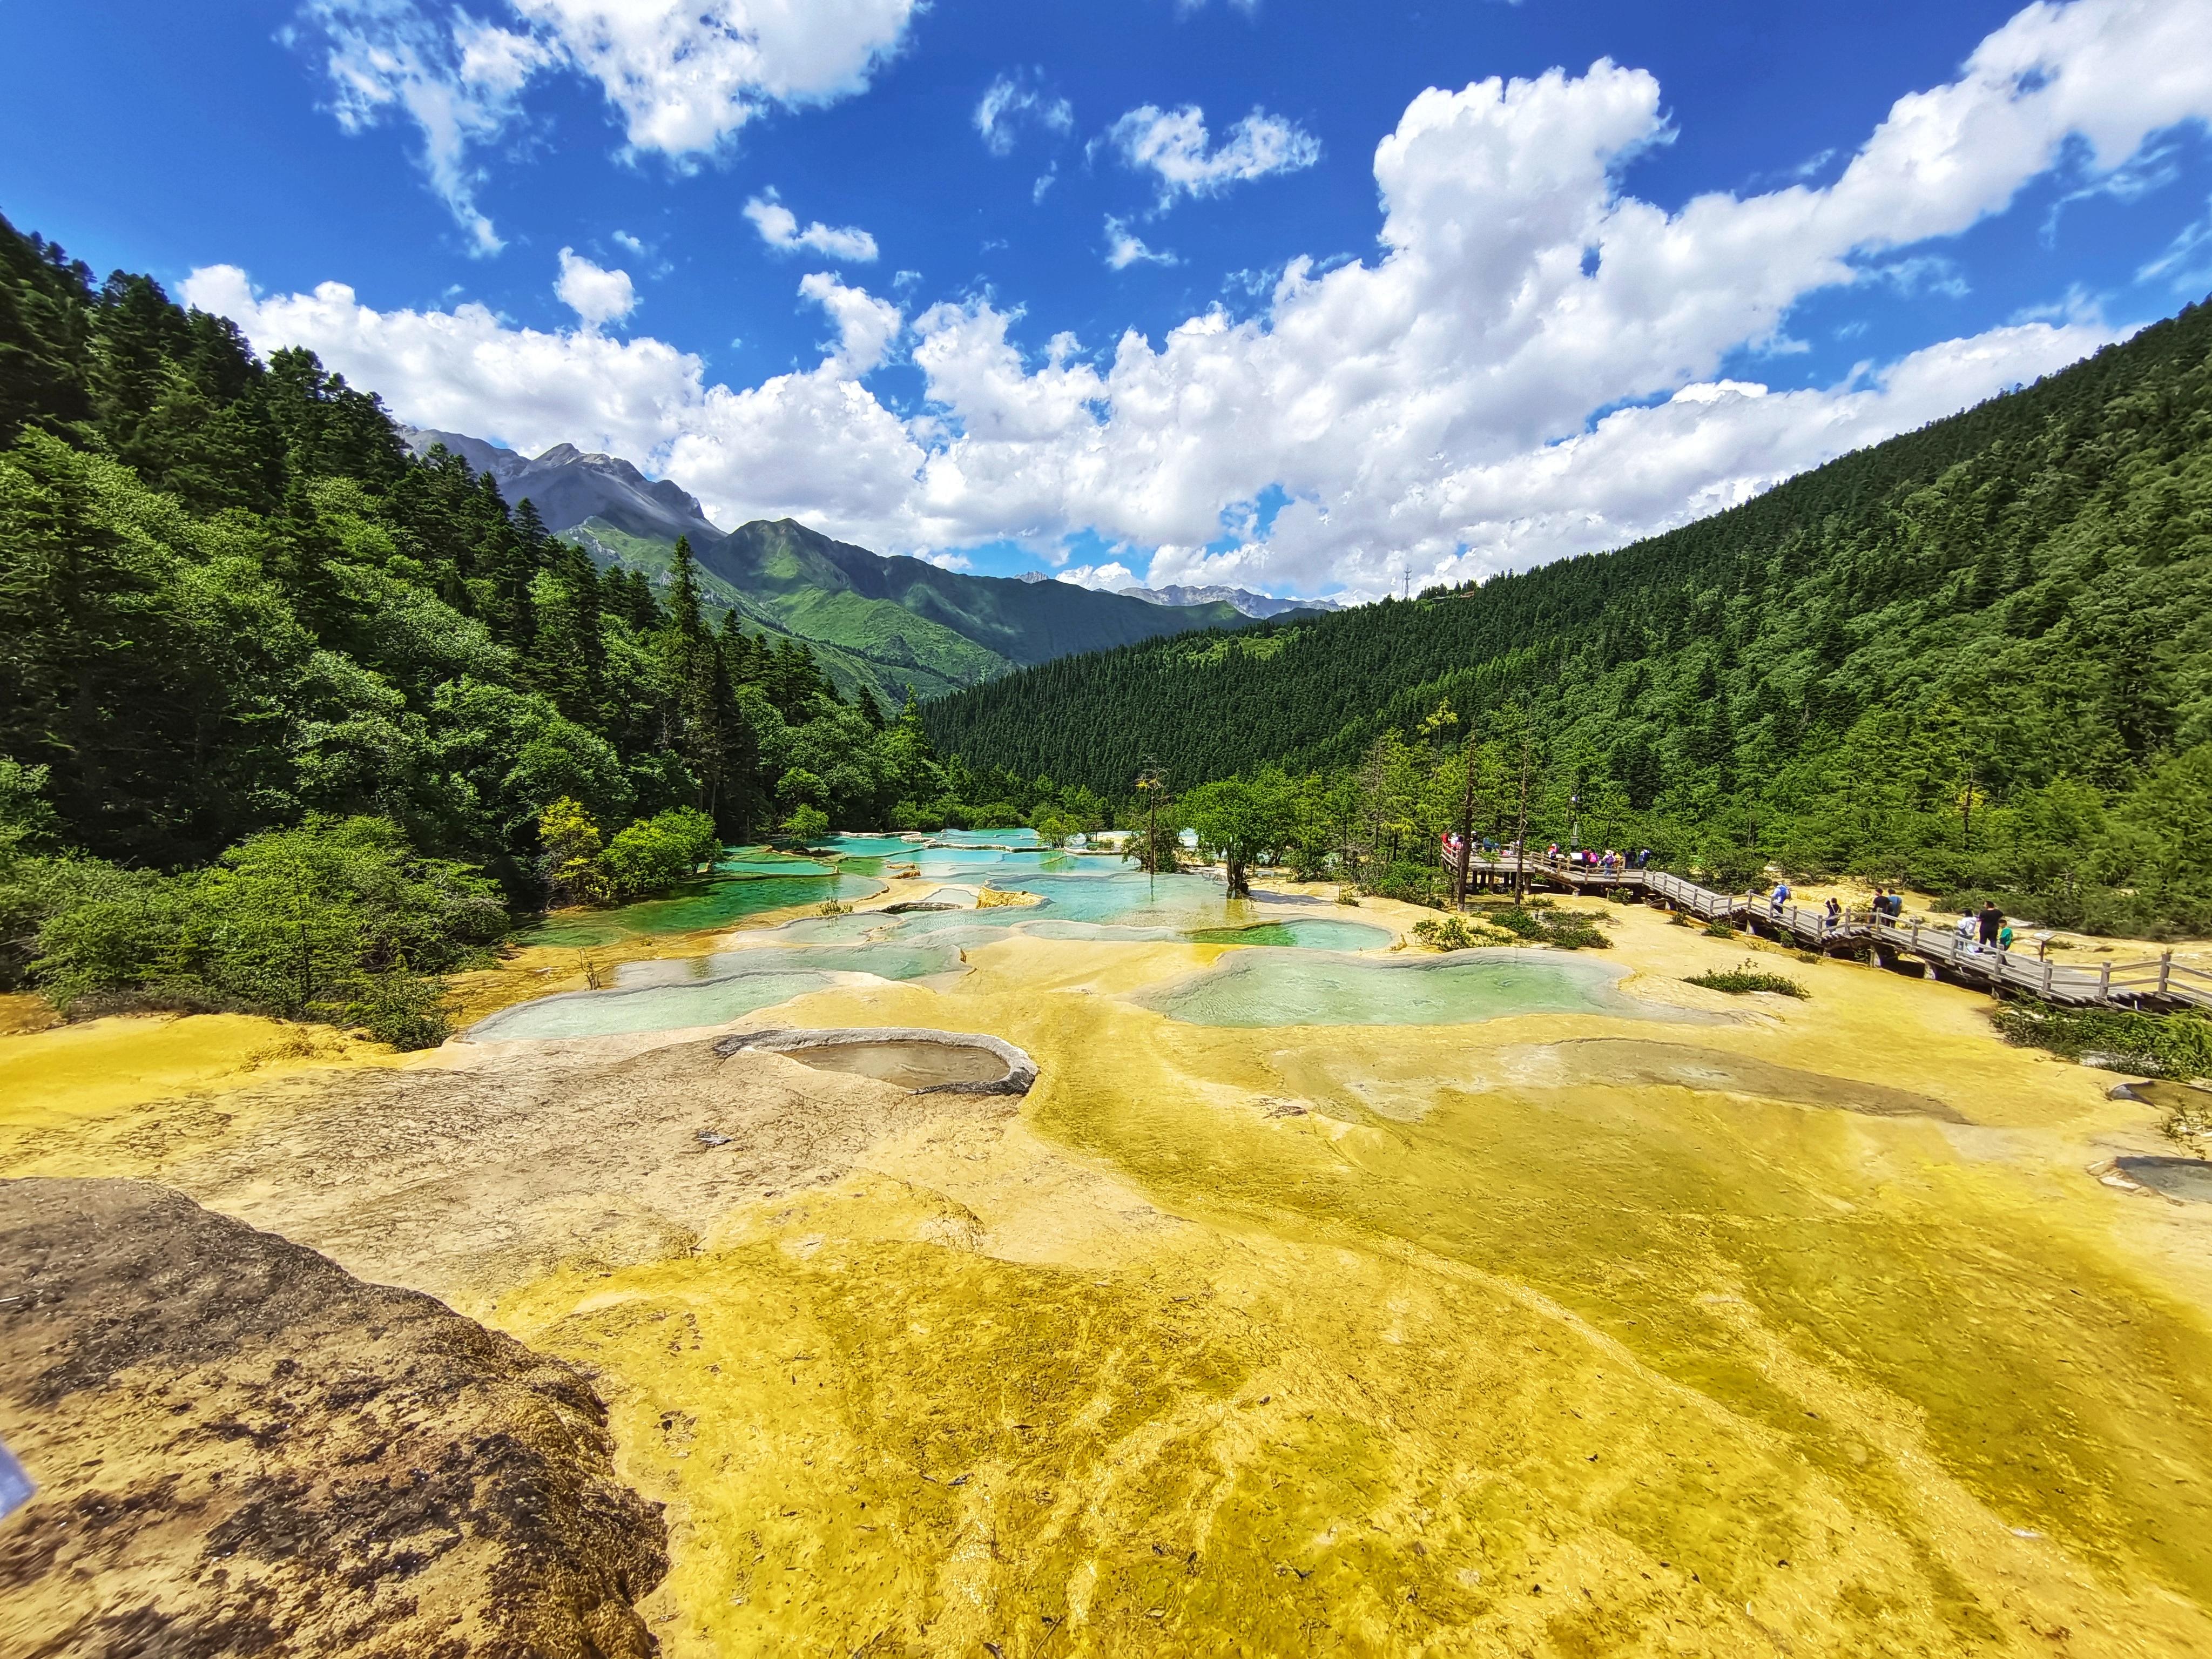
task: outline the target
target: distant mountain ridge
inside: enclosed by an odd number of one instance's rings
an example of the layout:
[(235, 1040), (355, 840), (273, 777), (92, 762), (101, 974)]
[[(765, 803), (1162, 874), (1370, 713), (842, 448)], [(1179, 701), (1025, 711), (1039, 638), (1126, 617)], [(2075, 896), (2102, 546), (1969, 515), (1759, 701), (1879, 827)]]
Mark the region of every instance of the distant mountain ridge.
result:
[(1295, 611), (1332, 611), (1343, 608), (1335, 601), (1325, 599), (1287, 599), (1232, 586), (1172, 585), (1159, 588), (1131, 586), (1111, 590), (1121, 595), (1165, 606), (1182, 607), (1215, 603), (1228, 604), (1243, 615), (1255, 619), (1267, 619)]
[(642, 570), (657, 581), (666, 580), (677, 538), (689, 538), (708, 603), (757, 629), (805, 641), (841, 689), (863, 688), (895, 704), (910, 685), (922, 697), (939, 696), (1066, 654), (1115, 647), (1194, 629), (1244, 627), (1259, 614), (1210, 597), (1180, 602), (1091, 590), (1067, 583), (973, 575), (839, 542), (792, 520), (757, 520), (726, 532), (708, 520), (696, 499), (670, 481), (650, 481), (630, 461), (561, 444), (533, 459), (463, 433), (404, 427), (403, 436), (418, 456), (440, 446), (492, 479), (511, 507), (530, 500), (547, 530), (585, 546), (603, 566)]
[(534, 459), (465, 434), (402, 427), (401, 431), (413, 452), (421, 456), (440, 443), (479, 473), (489, 473), (511, 507), (531, 499), (548, 530), (559, 534), (596, 518), (631, 536), (667, 538), (688, 535), (696, 551), (704, 543), (719, 543), (726, 534), (707, 519), (698, 501), (672, 481), (650, 481), (630, 462), (608, 454), (581, 452), (569, 443), (558, 444)]

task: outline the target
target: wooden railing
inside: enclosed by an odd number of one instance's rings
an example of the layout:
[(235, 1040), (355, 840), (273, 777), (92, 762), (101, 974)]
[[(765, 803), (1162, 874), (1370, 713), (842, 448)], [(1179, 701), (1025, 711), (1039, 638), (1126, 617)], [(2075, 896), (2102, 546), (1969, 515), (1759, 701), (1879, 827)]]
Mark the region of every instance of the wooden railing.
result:
[[(1859, 907), (1832, 917), (1826, 910), (1714, 891), (1668, 872), (1627, 868), (1608, 871), (1539, 854), (1486, 855), (1478, 851), (1468, 860), (1468, 875), (1552, 882), (1574, 890), (1622, 888), (1641, 890), (1695, 918), (1784, 935), (1806, 948), (1823, 952), (1862, 945), (1917, 958), (1933, 968), (1990, 990), (2012, 989), (2060, 1003), (2212, 1007), (2212, 973), (2175, 960), (2170, 949), (2155, 959), (2087, 964), (2056, 963), (2040, 953), (2024, 954), (1981, 945), (1960, 934), (1954, 927), (1894, 921)], [(1447, 872), (1456, 872), (1462, 854), (1447, 846), (1443, 854)]]

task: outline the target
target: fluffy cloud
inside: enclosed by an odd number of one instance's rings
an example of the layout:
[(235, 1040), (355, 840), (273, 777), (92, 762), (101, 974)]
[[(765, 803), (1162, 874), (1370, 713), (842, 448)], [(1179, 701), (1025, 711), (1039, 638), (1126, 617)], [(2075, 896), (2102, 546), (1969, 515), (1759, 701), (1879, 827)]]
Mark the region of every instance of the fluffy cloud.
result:
[(1101, 565), (1069, 567), (1058, 572), (1055, 579), (1073, 585), (1099, 591), (1117, 592), (1139, 585), (1130, 568), (1116, 561)]
[(904, 325), (899, 307), (843, 283), (832, 274), (817, 272), (803, 277), (799, 289), (802, 296), (820, 305), (838, 329), (838, 339), (826, 360), (850, 376), (862, 376), (881, 365)]
[(397, 112), (413, 122), (422, 133), (422, 163), (432, 185), (467, 234), (473, 251), (488, 255), (504, 246), (489, 220), (476, 206), (475, 192), (481, 176), (468, 162), (469, 148), (496, 137), (519, 113), (520, 95), (529, 78), (549, 62), (548, 49), (534, 37), (484, 24), (457, 12), (450, 21), (427, 17), (406, 0), (309, 0), (301, 21), (321, 38), (334, 114), (346, 131), (360, 132)]
[(1118, 270), (1137, 263), (1149, 263), (1170, 266), (1179, 262), (1171, 252), (1153, 250), (1129, 229), (1126, 221), (1107, 215), (1104, 223), (1107, 246), (1106, 262), (1109, 268)]
[(878, 258), (878, 246), (870, 232), (858, 228), (832, 228), (817, 220), (801, 228), (795, 215), (776, 199), (776, 192), (771, 189), (748, 201), (743, 211), (769, 247), (782, 252), (810, 251), (846, 262), (869, 263)]
[(198, 269), (181, 287), (187, 303), (234, 319), (264, 352), (289, 344), (309, 346), (356, 384), (383, 392), (401, 417), (417, 424), (486, 436), (533, 454), (562, 441), (643, 459), (652, 457), (703, 403), (701, 360), (649, 337), (617, 341), (586, 329), (550, 331), (510, 326), (484, 306), (468, 304), (450, 311), (379, 311), (361, 304), (353, 289), (333, 281), (307, 294), (260, 296), (240, 269), (226, 265)]
[(586, 329), (597, 330), (607, 323), (625, 319), (638, 303), (632, 281), (625, 270), (604, 269), (564, 246), (559, 252), (559, 275), (556, 286), (556, 297), (575, 312)]
[(1165, 205), (1180, 194), (1195, 197), (1217, 193), (1233, 184), (1315, 166), (1322, 156), (1319, 141), (1291, 123), (1256, 109), (1236, 125), (1218, 147), (1212, 145), (1201, 108), (1189, 105), (1170, 112), (1149, 105), (1128, 111), (1110, 126), (1106, 136), (1130, 167), (1153, 172), (1158, 178), (1161, 203)]
[(1065, 97), (1052, 94), (1042, 88), (1041, 71), (1020, 70), (997, 76), (981, 99), (974, 113), (974, 123), (987, 149), (994, 155), (1010, 155), (1024, 126), (1033, 126), (1056, 134), (1065, 134), (1073, 128), (1073, 107)]
[[(703, 385), (697, 362), (654, 341), (511, 329), (483, 310), (376, 313), (341, 286), (262, 299), (228, 267), (195, 274), (187, 295), (236, 318), (259, 346), (305, 343), (412, 420), (523, 442), (589, 441), (648, 461), (700, 495), (720, 520), (788, 513), (889, 550), (945, 550), (1010, 537), (1050, 554), (1082, 530), (1151, 555), (1149, 579), (1373, 594), (1415, 580), (1468, 576), (1617, 544), (1741, 500), (1785, 476), (2063, 365), (2112, 336), (2092, 313), (1939, 343), (1825, 388), (1778, 392), (1720, 374), (1733, 353), (1771, 340), (1806, 294), (1887, 277), (1902, 252), (2002, 210), (2028, 180), (2060, 168), (2071, 185), (2114, 174), (2162, 130), (2212, 116), (2212, 15), (2199, 0), (2081, 0), (2028, 7), (1980, 45), (1952, 82), (1899, 99), (1832, 185), (1700, 197), (1670, 212), (1620, 188), (1623, 161), (1666, 135), (1657, 82), (1615, 64), (1422, 93), (1376, 149), (1381, 253), (1324, 271), (1292, 259), (1254, 319), (1209, 310), (1153, 340), (1130, 331), (1094, 359), (1063, 333), (1036, 360), (1009, 339), (1013, 313), (983, 298), (926, 307), (910, 325), (929, 409), (901, 419), (865, 383), (908, 327), (896, 307), (820, 274), (801, 286), (838, 330), (818, 367), (740, 390)], [(1261, 534), (1256, 502), (1288, 497)]]
[(319, 45), (338, 119), (351, 131), (400, 113), (421, 130), (424, 170), (480, 252), (496, 252), (502, 244), (474, 199), (481, 173), (469, 161), (470, 151), (500, 137), (519, 116), (526, 85), (540, 73), (564, 69), (594, 81), (623, 120), (629, 148), (681, 159), (710, 150), (766, 107), (822, 106), (863, 89), (875, 67), (898, 47), (919, 0), (505, 0), (506, 21), (483, 21), (456, 6), (450, 13), (409, 0), (306, 0), (294, 38)]

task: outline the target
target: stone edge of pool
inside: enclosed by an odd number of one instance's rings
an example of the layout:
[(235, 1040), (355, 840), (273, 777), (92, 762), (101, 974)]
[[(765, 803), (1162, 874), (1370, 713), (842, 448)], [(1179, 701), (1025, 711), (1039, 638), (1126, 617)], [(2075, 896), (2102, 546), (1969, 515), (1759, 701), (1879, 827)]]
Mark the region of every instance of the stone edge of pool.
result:
[(1008, 1068), (1006, 1077), (988, 1081), (937, 1084), (911, 1092), (921, 1094), (954, 1094), (997, 1096), (1025, 1096), (1039, 1076), (1037, 1066), (1025, 1052), (1002, 1039), (987, 1034), (951, 1031), (931, 1028), (881, 1027), (864, 1028), (781, 1029), (736, 1034), (717, 1040), (714, 1052), (725, 1058), (741, 1052), (787, 1053), (808, 1048), (865, 1043), (926, 1043), (981, 1049), (999, 1058)]

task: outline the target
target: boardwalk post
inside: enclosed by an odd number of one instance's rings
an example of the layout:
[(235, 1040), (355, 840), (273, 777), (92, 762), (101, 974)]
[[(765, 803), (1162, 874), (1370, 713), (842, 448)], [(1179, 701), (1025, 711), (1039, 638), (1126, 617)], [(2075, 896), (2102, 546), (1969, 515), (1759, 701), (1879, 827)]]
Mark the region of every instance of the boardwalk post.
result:
[(2100, 965), (2098, 996), (2100, 1002), (2109, 1003), (2111, 1000), (2111, 981), (2112, 964), (2108, 961)]
[(2157, 994), (2162, 999), (2168, 994), (2173, 951), (2170, 948), (2162, 952), (2160, 965)]
[(2055, 975), (2055, 965), (2047, 957), (2043, 963), (2043, 994), (2047, 1000), (2050, 997)]

